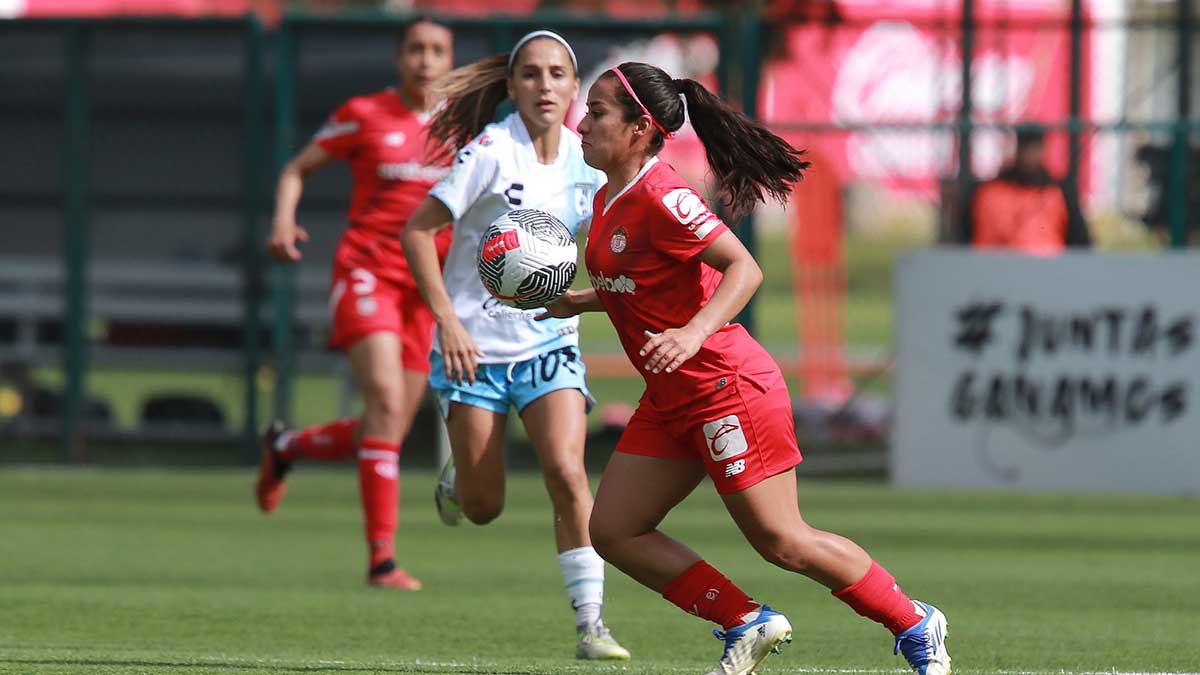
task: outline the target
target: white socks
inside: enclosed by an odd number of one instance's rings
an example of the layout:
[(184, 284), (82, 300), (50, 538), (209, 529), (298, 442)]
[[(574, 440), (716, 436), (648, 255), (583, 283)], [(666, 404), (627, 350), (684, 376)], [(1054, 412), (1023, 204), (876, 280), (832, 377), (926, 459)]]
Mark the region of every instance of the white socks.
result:
[(575, 613), (575, 623), (578, 630), (582, 630), (600, 620), (603, 598), (604, 572), (604, 561), (591, 546), (567, 550), (557, 556), (568, 596)]

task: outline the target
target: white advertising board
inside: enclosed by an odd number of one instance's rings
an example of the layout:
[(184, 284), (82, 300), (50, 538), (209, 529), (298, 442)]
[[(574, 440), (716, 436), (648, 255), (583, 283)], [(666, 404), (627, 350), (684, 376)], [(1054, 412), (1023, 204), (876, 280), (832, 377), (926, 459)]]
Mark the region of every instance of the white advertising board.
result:
[(1039, 490), (1152, 492), (1174, 494), (1200, 494), (1200, 255), (1192, 253), (1117, 255), (1075, 253), (1049, 259), (958, 250), (929, 250), (902, 256), (895, 271), (896, 373), (896, 419), (890, 461), (891, 477), (896, 484), (913, 486), (1008, 487)]

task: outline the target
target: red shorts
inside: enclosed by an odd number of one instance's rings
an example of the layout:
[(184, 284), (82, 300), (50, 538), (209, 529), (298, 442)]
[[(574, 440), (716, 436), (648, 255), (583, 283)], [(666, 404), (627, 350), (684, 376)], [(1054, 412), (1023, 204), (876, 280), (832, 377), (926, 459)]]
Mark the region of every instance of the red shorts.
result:
[(434, 334), (434, 317), (415, 286), (398, 284), (381, 277), (364, 267), (348, 268), (334, 263), (330, 303), (333, 319), (329, 346), (344, 351), (369, 334), (380, 332), (390, 332), (399, 335), (402, 347), (402, 367), (407, 370), (428, 374), (430, 370), (429, 358)]
[(743, 376), (734, 376), (716, 397), (691, 410), (665, 412), (656, 409), (644, 402), (638, 407), (618, 443), (616, 451), (651, 457), (702, 461), (720, 494), (728, 494), (749, 488), (767, 478), (792, 468), (802, 461), (796, 437), (790, 396), (781, 375), (765, 383)]

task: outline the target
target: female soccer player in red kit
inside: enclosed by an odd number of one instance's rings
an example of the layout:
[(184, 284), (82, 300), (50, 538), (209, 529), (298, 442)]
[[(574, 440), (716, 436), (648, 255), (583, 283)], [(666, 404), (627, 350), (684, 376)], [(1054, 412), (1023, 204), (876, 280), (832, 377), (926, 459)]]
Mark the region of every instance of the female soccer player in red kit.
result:
[[(301, 259), (296, 243), (308, 240), (307, 232), (294, 221), (305, 177), (337, 159), (350, 162), (354, 187), (348, 215), (349, 225), (335, 253), (330, 302), (333, 314), (332, 346), (346, 351), (364, 401), (363, 416), (289, 432), (274, 422), (265, 436), (256, 496), (261, 511), (273, 513), (284, 493), (286, 474), (296, 459), (332, 460), (358, 456), (360, 489), (369, 549), (368, 581), (372, 586), (416, 590), (421, 583), (396, 566), (394, 547), (398, 505), (398, 461), (401, 441), (409, 430), (427, 382), (434, 318), (416, 290), (398, 236), (431, 187), (449, 171), (445, 163), (429, 162), (426, 152), (426, 126), (436, 102), (431, 90), (433, 82), (451, 70), (454, 38), (448, 27), (424, 18), (405, 29), (396, 57), (402, 86), (352, 99), (336, 110), (311, 143), (284, 168), (278, 183), (273, 232), (268, 249), (273, 258), (287, 263)], [(437, 242), (443, 259), (451, 241), (449, 230)]]
[(607, 173), (608, 183), (596, 196), (585, 259), (594, 289), (572, 292), (549, 306), (542, 316), (567, 317), (586, 311), (607, 311), (628, 355), (647, 381), (645, 392), (601, 480), (589, 526), (594, 548), (609, 562), (681, 608), (722, 626), (725, 650), (712, 675), (746, 675), (792, 635), (785, 616), (753, 600), (688, 547), (656, 528), (665, 516), (709, 474), (733, 519), (751, 544), (768, 562), (817, 580), (858, 613), (886, 626), (896, 638), (896, 647), (919, 675), (945, 675), (950, 670), (944, 614), (931, 605), (909, 599), (885, 569), (851, 540), (810, 527), (799, 514), (794, 466), (800, 462), (787, 386), (777, 365), (741, 325), (729, 323), (761, 283), (762, 271), (737, 238), (670, 166), (656, 160), (665, 140), (684, 123), (685, 107), (733, 215), (745, 213), (766, 194), (782, 201), (808, 165), (799, 152), (755, 122), (734, 111), (693, 80), (674, 80), (658, 67), (627, 62), (601, 76), (588, 93), (588, 113), (579, 125), (585, 162)]

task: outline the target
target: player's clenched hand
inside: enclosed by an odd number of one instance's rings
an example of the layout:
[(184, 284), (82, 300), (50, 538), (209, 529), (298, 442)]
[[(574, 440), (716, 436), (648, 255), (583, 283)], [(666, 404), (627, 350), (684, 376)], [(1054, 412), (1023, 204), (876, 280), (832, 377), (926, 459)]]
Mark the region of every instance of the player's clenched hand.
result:
[(578, 315), (582, 312), (582, 308), (575, 300), (576, 291), (569, 290), (558, 298), (550, 303), (546, 305), (544, 312), (535, 316), (534, 319), (540, 321), (550, 318), (555, 318), (564, 319), (573, 317)]
[(701, 331), (686, 326), (682, 328), (673, 328), (656, 334), (649, 331), (643, 331), (648, 340), (638, 354), (642, 356), (650, 355), (643, 368), (654, 373), (674, 371), (683, 363), (697, 353), (705, 338)]
[(478, 348), (467, 330), (458, 319), (455, 317), (439, 324), (439, 343), (444, 363), (445, 374), (448, 379), (460, 384), (465, 378), (469, 383), (474, 384), (477, 370), (477, 357), (482, 356), (482, 352)]
[(275, 226), (267, 247), (268, 253), (272, 258), (281, 262), (293, 262), (301, 259), (302, 254), (296, 246), (297, 242), (306, 242), (310, 239), (307, 231), (302, 227), (293, 224), (288, 226)]

